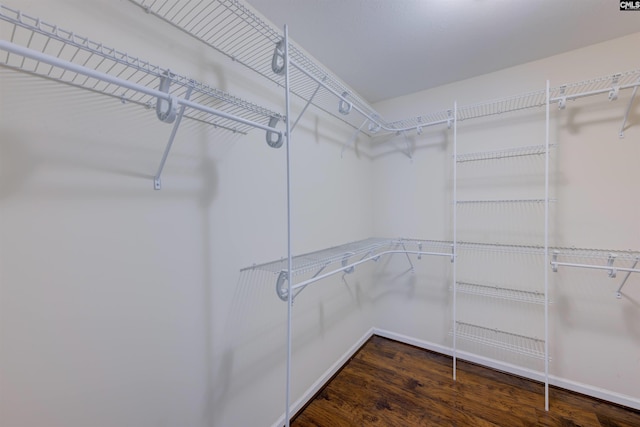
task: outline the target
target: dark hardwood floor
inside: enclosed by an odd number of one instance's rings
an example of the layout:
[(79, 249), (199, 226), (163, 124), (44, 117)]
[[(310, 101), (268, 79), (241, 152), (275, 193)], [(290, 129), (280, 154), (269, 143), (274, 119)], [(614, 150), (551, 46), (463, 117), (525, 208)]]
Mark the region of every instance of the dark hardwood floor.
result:
[(452, 381), (452, 363), (449, 357), (383, 338), (374, 335), (344, 367), (293, 420), (291, 425), (297, 427), (313, 426), (328, 427), (351, 426), (492, 426), (571, 426), (640, 427), (640, 411), (632, 410), (557, 388), (550, 387), (550, 411), (544, 411), (544, 385), (539, 383), (458, 360), (457, 381)]

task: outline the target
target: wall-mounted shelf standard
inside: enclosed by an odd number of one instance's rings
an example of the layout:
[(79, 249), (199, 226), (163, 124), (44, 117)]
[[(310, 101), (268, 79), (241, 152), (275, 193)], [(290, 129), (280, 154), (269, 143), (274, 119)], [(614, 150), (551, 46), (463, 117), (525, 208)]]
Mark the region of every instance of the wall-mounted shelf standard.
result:
[[(415, 268), (409, 255), (416, 255), (418, 260), (425, 256), (441, 256), (453, 259), (451, 245), (444, 242), (424, 240), (406, 239), (370, 238), (292, 257), (291, 278), (305, 274), (312, 276), (295, 284), (291, 284), (291, 289), (294, 293), (293, 297), (297, 296), (305, 287), (315, 282), (341, 272), (347, 274), (354, 272), (356, 266), (369, 261), (378, 261), (380, 257), (386, 255), (401, 254), (406, 255), (411, 271)], [(285, 302), (288, 298), (289, 283), (288, 285), (287, 259), (246, 267), (240, 271), (255, 270), (268, 271), (278, 275), (276, 282), (276, 294)]]
[(458, 321), (456, 324), (456, 336), (461, 339), (481, 344), (493, 348), (504, 350), (538, 359), (545, 359), (544, 340), (535, 337), (531, 337), (472, 324)]
[(6, 52), (0, 56), (0, 65), (9, 68), (116, 98), (124, 103), (133, 103), (155, 110), (159, 120), (168, 123), (176, 123), (155, 181), (155, 186), (159, 189), (159, 176), (182, 116), (236, 133), (244, 134), (254, 127), (267, 131), (267, 137), (282, 139), (282, 132), (273, 129), (273, 120), (284, 120), (282, 115), (171, 71), (94, 41), (4, 6), (0, 5), (0, 24), (9, 26), (3, 32), (10, 35), (10, 41), (0, 40), (0, 49)]

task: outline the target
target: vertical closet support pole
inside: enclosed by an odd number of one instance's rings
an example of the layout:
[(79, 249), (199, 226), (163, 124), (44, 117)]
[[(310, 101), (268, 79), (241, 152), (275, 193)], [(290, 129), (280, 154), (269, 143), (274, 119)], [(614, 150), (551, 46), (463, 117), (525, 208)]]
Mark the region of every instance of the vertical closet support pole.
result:
[(457, 197), (457, 101), (454, 102), (453, 121), (453, 157), (452, 155), (453, 169), (452, 195), (453, 223), (452, 254), (453, 268), (452, 272), (453, 290), (453, 333), (452, 337), (453, 341), (453, 380), (456, 381), (457, 355), (457, 282)]
[(288, 278), (287, 325), (287, 361), (286, 365), (285, 418), (285, 423), (286, 427), (290, 427), (290, 399), (291, 377), (292, 339), (292, 305), (293, 301), (292, 286), (292, 252), (291, 221), (292, 211), (291, 194), (292, 190), (291, 177), (291, 134), (290, 111), (290, 79), (288, 26), (285, 24), (284, 29), (285, 54), (284, 52), (285, 66), (285, 112), (286, 116), (285, 120), (286, 130), (286, 164), (287, 186), (287, 271)]
[(546, 102), (545, 125), (545, 193), (544, 254), (544, 319), (545, 339), (544, 343), (545, 349), (544, 353), (545, 379), (545, 411), (549, 411), (549, 294), (549, 222), (549, 159), (550, 155), (549, 150), (550, 140), (550, 83), (547, 79), (546, 86)]
[[(170, 151), (182, 119), (185, 109), (185, 105), (183, 104), (180, 109), (174, 123), (170, 137), (162, 157), (161, 162), (154, 178), (154, 190), (161, 190), (161, 175)], [(189, 100), (192, 92), (193, 86), (188, 86), (185, 96), (184, 100)]]

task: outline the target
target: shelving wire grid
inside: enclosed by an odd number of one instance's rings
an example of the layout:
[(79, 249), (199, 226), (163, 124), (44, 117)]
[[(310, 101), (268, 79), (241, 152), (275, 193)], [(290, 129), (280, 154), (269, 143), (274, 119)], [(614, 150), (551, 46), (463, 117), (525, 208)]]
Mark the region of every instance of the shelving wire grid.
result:
[(511, 333), (504, 331), (484, 327), (463, 322), (456, 322), (456, 334), (459, 338), (484, 345), (509, 351), (538, 359), (545, 359), (544, 343), (546, 342), (542, 339)]
[[(443, 242), (421, 241), (410, 239), (369, 238), (362, 240), (353, 242), (317, 251), (299, 255), (293, 257), (292, 276), (313, 272), (335, 263), (352, 262), (390, 250), (401, 247), (402, 244), (409, 245), (416, 245), (421, 242), (423, 249), (430, 248), (447, 248), (451, 246)], [(257, 269), (270, 272), (277, 274), (287, 269), (287, 261), (285, 257), (284, 259), (247, 267), (240, 271)]]
[[(193, 88), (190, 101), (252, 122), (267, 125), (272, 117), (283, 119), (282, 115), (245, 100), (233, 96), (225, 92), (145, 61), (77, 34), (0, 4), (0, 23), (2, 34), (9, 34), (11, 43), (139, 85), (154, 89), (159, 87), (161, 78), (170, 75), (172, 82), (169, 93), (177, 98), (184, 98), (188, 89)], [(41, 62), (8, 52), (1, 52), (0, 57), (0, 64), (5, 67), (34, 75), (116, 98), (123, 102), (134, 103), (150, 109), (155, 108), (157, 99), (153, 96)], [(247, 124), (194, 109), (188, 109), (184, 117), (245, 135), (253, 126)]]
[[(281, 32), (266, 22), (249, 8), (237, 0), (128, 0), (140, 7), (146, 12), (164, 21), (208, 46), (284, 88), (284, 76), (274, 73), (272, 69), (273, 54), (277, 43), (283, 39)], [(433, 121), (447, 120), (446, 112), (393, 122), (385, 122), (374, 109), (352, 89), (333, 74), (316, 62), (299, 47), (290, 42), (289, 47), (290, 59), (315, 78), (340, 95), (344, 94), (347, 102), (352, 104), (384, 126), (393, 129), (402, 129), (423, 124), (427, 126)], [(290, 91), (305, 101), (309, 101), (318, 108), (355, 128), (360, 130), (363, 119), (360, 114), (343, 114), (338, 111), (339, 100), (329, 90), (323, 89), (316, 91), (318, 84), (295, 67), (290, 67)], [(365, 126), (361, 131), (371, 137), (372, 132)]]

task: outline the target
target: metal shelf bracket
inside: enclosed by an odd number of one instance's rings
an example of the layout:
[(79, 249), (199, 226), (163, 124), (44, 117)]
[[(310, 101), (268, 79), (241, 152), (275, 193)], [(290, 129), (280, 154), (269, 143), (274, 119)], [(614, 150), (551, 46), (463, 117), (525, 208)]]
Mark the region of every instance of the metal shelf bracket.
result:
[[(174, 116), (172, 120), (174, 123), (169, 139), (164, 151), (160, 164), (156, 173), (154, 177), (154, 190), (161, 190), (161, 175), (170, 151), (179, 127), (184, 114), (185, 109), (185, 105), (182, 105), (179, 112)], [(185, 100), (189, 100), (193, 89), (193, 87), (189, 86), (185, 95)], [(158, 99), (158, 106), (160, 103), (161, 99)], [(163, 82), (161, 80), (161, 87), (163, 86)], [(167, 91), (169, 87), (167, 84), (166, 89)], [(158, 117), (162, 120), (159, 113)], [(157, 113), (159, 110), (157, 106)]]
[[(633, 271), (627, 271), (627, 273), (621, 284), (617, 290), (616, 292), (616, 296), (618, 299), (622, 298), (622, 294), (621, 292), (623, 287), (624, 287), (632, 272)], [(640, 257), (636, 257), (635, 261), (632, 267), (630, 268), (635, 269), (640, 261)]]
[[(624, 132), (628, 119), (638, 88), (638, 86), (635, 86), (632, 93), (631, 98), (627, 107), (625, 114), (619, 133), (619, 138), (624, 138)], [(637, 82), (640, 83), (640, 80)]]

